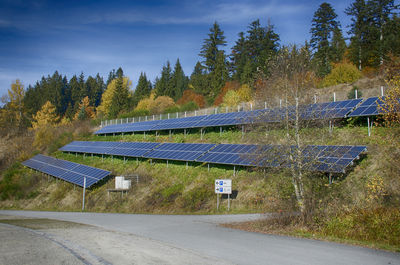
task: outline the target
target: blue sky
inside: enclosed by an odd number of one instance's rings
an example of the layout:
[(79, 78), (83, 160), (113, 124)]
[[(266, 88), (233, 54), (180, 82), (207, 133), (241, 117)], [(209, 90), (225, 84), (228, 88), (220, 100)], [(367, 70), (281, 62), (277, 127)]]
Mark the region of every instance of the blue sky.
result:
[[(63, 1), (48, 1), (0, 0), (0, 96), (6, 93), (13, 81), (18, 78), (25, 86), (32, 85), (44, 75), (52, 74), (57, 70), (69, 78), (82, 72), (87, 76), (99, 73), (106, 79), (110, 70), (122, 67), (125, 73), (136, 85), (140, 72), (145, 72), (152, 81), (160, 72), (163, 64), (169, 59), (173, 65), (179, 57), (186, 75), (190, 75), (196, 62), (200, 59), (198, 55), (202, 43), (214, 21), (218, 22), (225, 34), (227, 42), (227, 52), (233, 46), (240, 31), (246, 31), (249, 23), (258, 18), (265, 27), (270, 20), (281, 39), (281, 44), (301, 43), (310, 38), (309, 32), (313, 14), (323, 1), (292, 0), (286, 1), (267, 0), (233, 1), (206, 0), (192, 1), (84, 1), (75, 0)], [(329, 1), (338, 15), (345, 32), (350, 20), (344, 13), (345, 8), (349, 6), (352, 0)]]

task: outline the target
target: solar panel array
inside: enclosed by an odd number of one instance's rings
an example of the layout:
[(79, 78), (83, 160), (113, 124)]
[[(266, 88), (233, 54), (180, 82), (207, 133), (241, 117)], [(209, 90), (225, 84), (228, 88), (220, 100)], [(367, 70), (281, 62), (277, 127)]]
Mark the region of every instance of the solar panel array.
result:
[(95, 154), (116, 155), (120, 156), (133, 157), (141, 157), (148, 152), (152, 150), (161, 143), (145, 142), (117, 142), (95, 141), (74, 141), (58, 149), (66, 152), (74, 152)]
[[(109, 134), (114, 133), (137, 132), (155, 131), (175, 129), (182, 129), (199, 128), (223, 126), (241, 125), (262, 122), (281, 122), (288, 115), (290, 119), (294, 119), (295, 115), (295, 107), (291, 106), (287, 108), (280, 108), (266, 109), (251, 111), (233, 112), (198, 116), (181, 118), (177, 118), (162, 120), (155, 120), (105, 126), (94, 133), (97, 134)], [(334, 102), (303, 105), (299, 106), (300, 117), (303, 119), (329, 119), (344, 118), (356, 108), (362, 101), (362, 99), (354, 99)]]
[(86, 178), (86, 188), (88, 188), (99, 181), (108, 176), (111, 172), (96, 168), (68, 161), (58, 159), (51, 157), (38, 154), (32, 158), (27, 160), (21, 163), (25, 166), (66, 181), (77, 185), (83, 187), (84, 183), (84, 178)]
[[(307, 170), (311, 171), (332, 172), (344, 172), (345, 168), (351, 164), (362, 152), (366, 151), (366, 146), (333, 146), (311, 145), (299, 150), (294, 146), (272, 145), (221, 144), (171, 143), (152, 143), (130, 142), (123, 143), (117, 142), (81, 142), (75, 141), (59, 149), (63, 151), (90, 153), (92, 149), (99, 153), (99, 148), (103, 148), (103, 154), (169, 160), (190, 161), (221, 164), (249, 166), (272, 167), (287, 168), (298, 165), (293, 161), (301, 161), (302, 167)], [(301, 159), (296, 159), (297, 154), (301, 154)], [(107, 146), (114, 146), (111, 149)]]
[[(348, 115), (349, 117), (370, 116), (375, 115), (379, 115), (384, 113), (384, 110), (388, 110), (389, 109), (385, 101), (387, 99), (384, 97), (373, 97), (367, 99), (358, 106), (353, 112)], [(398, 99), (398, 103), (400, 104), (400, 99)]]

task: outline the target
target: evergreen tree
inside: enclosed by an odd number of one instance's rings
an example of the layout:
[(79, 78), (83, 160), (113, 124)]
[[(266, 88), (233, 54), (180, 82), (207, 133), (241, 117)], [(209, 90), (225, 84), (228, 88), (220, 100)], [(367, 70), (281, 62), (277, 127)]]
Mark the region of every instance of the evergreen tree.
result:
[(183, 93), (183, 91), (187, 89), (188, 87), (188, 79), (185, 75), (180, 63), (179, 58), (178, 58), (176, 62), (172, 76), (171, 83), (172, 81), (170, 94), (168, 96), (172, 98), (176, 101), (182, 97)]
[(213, 72), (209, 73), (210, 84), (211, 90), (209, 94), (207, 96), (207, 101), (210, 103), (214, 101), (217, 96), (221, 91), (221, 89), (224, 85), (227, 80), (228, 82), (228, 70), (227, 66), (226, 57), (223, 51), (219, 51), (216, 62), (215, 68)]
[(347, 47), (341, 30), (338, 27), (334, 29), (333, 34), (331, 45), (331, 52), (330, 57), (331, 61), (336, 63), (341, 61), (343, 59), (346, 48)]
[(246, 40), (245, 36), (243, 32), (240, 32), (238, 35), (239, 37), (232, 49), (231, 55), (230, 58), (231, 61), (230, 70), (232, 77), (232, 79), (237, 80), (241, 80), (241, 76), (247, 61)]
[(246, 36), (243, 32), (239, 33), (239, 38), (232, 50), (231, 60), (232, 62), (230, 69), (232, 73), (232, 79), (239, 81), (242, 83), (252, 82), (257, 72), (265, 75), (268, 74), (267, 62), (277, 53), (279, 45), (279, 35), (274, 32), (274, 28), (272, 24), (268, 23), (267, 27), (262, 27), (258, 19), (250, 23)]
[(129, 101), (130, 99), (129, 90), (124, 86), (123, 77), (118, 77), (115, 81), (115, 91), (113, 95), (109, 112), (109, 117), (112, 118), (116, 118), (120, 112), (127, 110), (129, 107)]
[(121, 67), (119, 67), (116, 72), (116, 78), (122, 78), (124, 75), (123, 71)]
[(226, 46), (226, 43), (224, 33), (220, 28), (220, 27), (217, 22), (214, 22), (213, 26), (214, 27), (210, 28), (210, 33), (208, 34), (208, 38), (203, 41), (203, 43), (199, 56), (203, 57), (204, 59), (204, 63), (207, 68), (208, 72), (213, 72), (216, 67), (217, 59), (220, 50), (219, 49), (220, 46)]
[(172, 88), (172, 72), (171, 68), (170, 63), (171, 62), (167, 61), (166, 65), (163, 66), (160, 79), (159, 78), (155, 84), (155, 90), (156, 96), (170, 95)]
[(361, 70), (363, 66), (368, 60), (368, 39), (369, 31), (371, 23), (370, 12), (366, 3), (365, 0), (355, 0), (345, 11), (346, 14), (352, 17), (351, 20), (352, 22), (348, 33), (352, 35), (351, 39), (350, 50), (350, 57), (354, 64), (358, 66), (359, 70)]
[(147, 79), (146, 74), (142, 72), (140, 75), (137, 86), (133, 95), (133, 103), (135, 107), (141, 99), (146, 98), (150, 95), (152, 88), (151, 82)]
[(337, 48), (331, 45), (332, 40), (335, 31), (340, 31), (340, 23), (336, 19), (337, 15), (332, 7), (329, 3), (323, 2), (314, 14), (312, 22), (311, 35), (312, 35), (310, 45), (315, 50), (314, 57), (318, 66), (318, 74), (322, 76), (329, 74), (330, 70), (332, 54), (337, 52), (333, 51)]
[(195, 92), (204, 96), (208, 94), (209, 90), (207, 75), (204, 70), (204, 68), (201, 64), (200, 62), (197, 62), (192, 73), (190, 77), (189, 86), (189, 88), (193, 89)]
[(393, 13), (397, 8), (394, 3), (394, 0), (369, 0), (368, 4), (370, 8), (370, 13), (372, 16), (374, 31), (376, 35), (375, 38), (377, 41), (376, 50), (377, 48), (378, 55), (379, 65), (382, 65), (385, 55), (390, 48), (386, 44), (385, 46), (386, 40), (386, 36), (389, 35), (386, 27), (391, 20)]
[(111, 82), (113, 80), (117, 77), (117, 75), (115, 71), (115, 69), (113, 69), (113, 70), (109, 72), (108, 79), (107, 77), (106, 87), (108, 87), (108, 86)]

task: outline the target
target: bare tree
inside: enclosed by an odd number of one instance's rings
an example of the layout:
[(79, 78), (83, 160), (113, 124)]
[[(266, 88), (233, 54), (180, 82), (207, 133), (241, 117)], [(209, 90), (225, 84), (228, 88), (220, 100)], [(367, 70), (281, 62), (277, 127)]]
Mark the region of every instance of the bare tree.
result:
[[(266, 90), (280, 91), (283, 101), (279, 108), (266, 110), (263, 115), (259, 115), (255, 130), (265, 133), (265, 137), (258, 137), (256, 142), (266, 144), (274, 144), (279, 143), (282, 147), (269, 149), (267, 155), (261, 152), (260, 161), (264, 161), (264, 165), (273, 164), (285, 168), (289, 168), (296, 199), (299, 209), (304, 216), (309, 212), (305, 199), (306, 199), (305, 178), (311, 173), (307, 170), (311, 164), (317, 162), (311, 157), (306, 157), (304, 151), (307, 144), (311, 142), (311, 138), (316, 139), (315, 134), (312, 138), (307, 129), (311, 124), (315, 127), (320, 127), (318, 123), (327, 121), (324, 119), (314, 119), (313, 114), (310, 109), (312, 97), (309, 93), (310, 88), (314, 87), (314, 72), (312, 68), (310, 53), (307, 48), (292, 46), (288, 47), (284, 47), (278, 54), (269, 64), (271, 75), (267, 80)], [(270, 133), (271, 128), (282, 133), (271, 140)], [(277, 159), (273, 157), (286, 157), (278, 161), (266, 161), (265, 156), (275, 160)], [(326, 127), (322, 126), (322, 134), (317, 137), (324, 137), (326, 131)], [(268, 91), (262, 93), (268, 96)], [(272, 154), (276, 151), (276, 155), (270, 155)]]

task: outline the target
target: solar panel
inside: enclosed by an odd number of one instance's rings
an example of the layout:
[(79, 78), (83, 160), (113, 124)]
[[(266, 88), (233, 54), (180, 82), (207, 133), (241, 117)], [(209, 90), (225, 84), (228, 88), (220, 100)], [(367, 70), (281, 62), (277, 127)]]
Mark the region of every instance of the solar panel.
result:
[(148, 152), (160, 144), (161, 143), (137, 142), (116, 142), (94, 141), (75, 141), (66, 145), (59, 149), (60, 151), (71, 152), (88, 153), (99, 154), (112, 155), (132, 157), (141, 157)]
[[(348, 115), (348, 117), (369, 116), (382, 114), (382, 110), (378, 107), (378, 103), (381, 107), (385, 107), (385, 103), (378, 97), (370, 97), (372, 98), (368, 98), (361, 103), (355, 110)], [(385, 97), (382, 97), (383, 100), (385, 100)]]
[(189, 161), (193, 161), (207, 151), (215, 146), (215, 144), (202, 144), (194, 143), (190, 144), (180, 143), (165, 143), (155, 148), (155, 149), (144, 155), (145, 158), (162, 159), (170, 160)]
[[(196, 161), (201, 162), (236, 165), (270, 167), (278, 167), (285, 168), (296, 167), (299, 161), (303, 168), (312, 171), (333, 172), (337, 173), (344, 172), (345, 168), (351, 164), (362, 152), (366, 150), (366, 146), (307, 146), (300, 151), (294, 146), (270, 145), (263, 145), (265, 146), (255, 145), (227, 144), (220, 144), (196, 160)], [(300, 159), (296, 158), (300, 155)]]
[(108, 176), (111, 172), (96, 168), (68, 161), (62, 160), (47, 156), (41, 155), (39, 154), (30, 159), (21, 163), (25, 166), (66, 181), (83, 187), (84, 183), (84, 178), (86, 178), (86, 187), (88, 188), (99, 181)]

